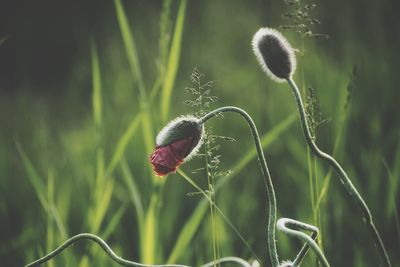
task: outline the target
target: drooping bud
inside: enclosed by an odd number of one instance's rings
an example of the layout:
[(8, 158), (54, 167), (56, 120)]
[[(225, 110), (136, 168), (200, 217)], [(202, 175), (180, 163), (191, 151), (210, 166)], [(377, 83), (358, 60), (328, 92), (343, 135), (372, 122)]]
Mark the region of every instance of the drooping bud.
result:
[(183, 162), (189, 160), (192, 156), (196, 154), (201, 145), (204, 129), (203, 124), (200, 123), (198, 119), (192, 116), (186, 116), (184, 117), (179, 117), (166, 125), (158, 134), (156, 140), (156, 149), (150, 156), (150, 161), (153, 166), (153, 169), (158, 176), (164, 176), (175, 171)]
[(273, 29), (267, 28), (262, 28), (257, 31), (252, 40), (252, 47), (259, 63), (264, 71), (275, 81), (282, 82), (291, 77), (296, 68), (296, 60), (294, 50), (284, 36), (279, 32)]

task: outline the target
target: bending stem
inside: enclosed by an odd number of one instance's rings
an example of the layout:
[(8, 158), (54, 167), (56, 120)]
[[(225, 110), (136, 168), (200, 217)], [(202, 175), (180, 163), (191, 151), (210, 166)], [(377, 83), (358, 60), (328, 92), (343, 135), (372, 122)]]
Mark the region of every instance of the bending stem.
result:
[(287, 79), (287, 80), (294, 94), (300, 115), (301, 123), (304, 135), (307, 143), (313, 153), (318, 157), (328, 162), (332, 168), (336, 171), (339, 176), (341, 181), (348, 192), (361, 209), (364, 217), (364, 222), (365, 222), (372, 237), (379, 251), (381, 258), (384, 262), (386, 267), (391, 267), (391, 263), (381, 238), (373, 222), (371, 213), (367, 205), (359, 193), (354, 186), (346, 173), (339, 163), (330, 155), (320, 150), (313, 140), (308, 124), (304, 107), (299, 90), (292, 78)]
[(82, 239), (91, 240), (98, 244), (109, 256), (113, 260), (118, 263), (124, 266), (148, 267), (190, 267), (185, 265), (148, 265), (126, 260), (116, 255), (113, 251), (104, 240), (97, 236), (89, 233), (82, 233), (72, 237), (65, 242), (59, 247), (45, 256), (25, 266), (25, 267), (29, 267), (38, 266), (46, 262), (59, 254), (64, 250), (78, 241)]
[(223, 263), (236, 263), (244, 267), (252, 267), (248, 262), (242, 259), (237, 257), (232, 257), (232, 256), (230, 257), (225, 257), (218, 259), (215, 260), (206, 264), (205, 264), (200, 267), (214, 267), (218, 264)]
[[(313, 250), (324, 267), (330, 267), (328, 262), (315, 240), (318, 234), (318, 228), (314, 226), (310, 225), (292, 219), (284, 218), (280, 218), (277, 223), (277, 228), (281, 231), (293, 237), (296, 237), (304, 242)], [(299, 266), (301, 261), (308, 249), (307, 249), (302, 257), (298, 257), (301, 255), (299, 254), (293, 263), (293, 266)], [(304, 233), (298, 230), (296, 229), (301, 229), (303, 230), (310, 231), (313, 233), (311, 237)], [(295, 230), (288, 227), (296, 228)]]
[(277, 252), (275, 236), (275, 228), (277, 208), (276, 199), (271, 177), (268, 168), (262, 148), (261, 142), (259, 136), (256, 126), (249, 114), (242, 109), (235, 107), (231, 106), (227, 106), (213, 110), (201, 118), (200, 119), (200, 123), (204, 123), (211, 118), (220, 114), (224, 112), (234, 112), (240, 114), (247, 122), (251, 130), (255, 143), (259, 161), (266, 186), (269, 203), (269, 214), (267, 231), (268, 237), (268, 248), (271, 261), (273, 267), (277, 267), (279, 264), (278, 254)]

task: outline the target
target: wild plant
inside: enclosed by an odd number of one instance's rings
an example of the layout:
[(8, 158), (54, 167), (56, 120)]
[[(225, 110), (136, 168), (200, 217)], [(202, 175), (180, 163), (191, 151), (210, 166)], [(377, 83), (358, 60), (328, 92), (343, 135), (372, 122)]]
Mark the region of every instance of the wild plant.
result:
[[(204, 159), (204, 167), (202, 167), (192, 171), (193, 174), (199, 174), (207, 177), (208, 190), (206, 191), (211, 199), (210, 204), (211, 230), (212, 230), (213, 250), (214, 260), (220, 259), (219, 239), (219, 235), (216, 220), (216, 211), (212, 203), (216, 204), (215, 183), (218, 178), (230, 175), (232, 170), (221, 171), (219, 167), (222, 157), (218, 152), (221, 146), (219, 141), (227, 141), (232, 142), (236, 141), (232, 138), (215, 134), (212, 127), (204, 127), (203, 148), (201, 152), (196, 155)], [(213, 81), (203, 81), (205, 75), (195, 68), (191, 74), (190, 79), (192, 83), (192, 87), (186, 87), (185, 89), (189, 94), (189, 99), (183, 102), (194, 111), (193, 115), (198, 118), (202, 117), (209, 111), (210, 107), (218, 101), (218, 97), (213, 94)]]
[[(315, 10), (317, 7), (317, 1), (285, 0), (288, 10), (282, 16), (285, 21), (283, 25), (279, 25), (278, 28), (284, 31), (292, 32), (296, 35), (300, 45), (297, 51), (297, 58), (299, 59), (297, 63), (300, 74), (300, 90), (303, 97), (307, 100), (305, 105), (307, 117), (312, 135), (316, 140), (317, 136), (316, 128), (323, 123), (329, 121), (329, 119), (323, 119), (319, 107), (317, 96), (317, 92), (315, 88), (308, 86), (305, 77), (305, 56), (306, 52), (305, 43), (307, 39), (315, 39), (324, 40), (329, 38), (328, 34), (319, 32), (316, 28), (321, 24), (321, 20), (314, 15)], [(307, 146), (307, 159), (309, 176), (308, 174), (309, 181), (311, 204), (314, 220), (314, 224), (318, 226), (320, 230), (322, 229), (320, 208), (319, 201), (324, 193), (320, 192), (319, 183), (320, 178), (318, 174), (317, 161), (315, 157), (312, 157), (310, 149)], [(319, 242), (320, 246), (322, 246), (322, 239), (320, 235)]]
[[(266, 161), (257, 129), (255, 124), (251, 117), (247, 112), (240, 108), (230, 106), (215, 109), (209, 112), (202, 110), (198, 117), (192, 116), (181, 116), (170, 122), (158, 133), (156, 140), (156, 148), (150, 156), (150, 161), (157, 176), (164, 176), (176, 172), (179, 166), (183, 163), (189, 160), (198, 153), (206, 138), (204, 124), (213, 117), (221, 116), (224, 112), (231, 112), (240, 115), (247, 122), (253, 137), (268, 197), (269, 213), (267, 227), (267, 233), (268, 237), (267, 244), (269, 254), (271, 261), (273, 267), (284, 266), (298, 266), (308, 251), (309, 247), (313, 249), (324, 266), (329, 266), (322, 252), (315, 242), (318, 232), (318, 228), (290, 219), (280, 219), (277, 224), (276, 216), (277, 210), (275, 192), (271, 177)], [(120, 264), (126, 266), (186, 266), (174, 264), (154, 265), (144, 264), (127, 260), (117, 256), (107, 244), (106, 242), (96, 235), (87, 233), (83, 233), (72, 237), (59, 247), (45, 256), (27, 265), (26, 267), (37, 266), (55, 257), (65, 249), (80, 240), (85, 239), (91, 240), (95, 242), (108, 254), (111, 259)], [(298, 238), (305, 242), (305, 244), (300, 251), (293, 263), (284, 262), (280, 263), (276, 246), (275, 227), (287, 234)], [(221, 258), (214, 247), (214, 260), (202, 266), (204, 267), (213, 266), (228, 262), (234, 263), (244, 266), (258, 266), (259, 261), (254, 261), (252, 265), (240, 258), (232, 256)], [(215, 199), (213, 194), (207, 193), (196, 185), (190, 178), (183, 176), (206, 197), (212, 207), (216, 210), (227, 220), (225, 216), (215, 203)], [(216, 172), (218, 164), (214, 163), (206, 167), (207, 175), (208, 179), (213, 178), (222, 173)], [(311, 237), (297, 230), (290, 229), (290, 227), (303, 230), (312, 231)], [(205, 151), (207, 156), (213, 155), (206, 148)], [(196, 96), (202, 90), (194, 92)], [(197, 69), (194, 73), (199, 77)], [(210, 166), (215, 169), (207, 169)], [(236, 230), (237, 234), (244, 240)], [(201, 103), (200, 107), (205, 107)], [(209, 172), (214, 172), (214, 174), (209, 174)], [(229, 225), (234, 228), (232, 224)]]
[[(106, 183), (118, 164), (125, 165), (123, 155), (127, 142), (141, 123), (146, 149), (151, 150), (156, 147), (150, 158), (154, 170), (160, 177), (176, 171), (197, 189), (209, 204), (212, 217), (217, 211), (227, 220), (216, 204), (215, 193), (222, 183), (215, 182), (215, 178), (227, 174), (218, 170), (219, 156), (211, 154), (215, 149), (214, 142), (218, 137), (204, 127), (207, 121), (226, 112), (232, 112), (241, 116), (248, 124), (254, 140), (268, 198), (269, 213), (267, 225), (267, 247), (272, 266), (299, 266), (310, 247), (315, 252), (320, 262), (325, 266), (330, 266), (317, 243), (318, 228), (295, 220), (284, 218), (277, 221), (277, 209), (275, 193), (272, 181), (263, 151), (264, 145), (258, 133), (255, 123), (247, 112), (240, 108), (230, 106), (218, 108), (209, 112), (207, 107), (214, 100), (206, 87), (196, 80), (200, 74), (196, 70), (193, 80), (199, 84), (200, 91), (190, 90), (194, 95), (203, 96), (192, 101), (193, 106), (199, 105), (199, 112), (193, 116), (181, 116), (169, 123), (159, 133), (154, 144), (152, 133), (153, 126), (149, 107), (160, 89), (162, 92), (159, 114), (160, 120), (164, 124), (169, 116), (170, 99), (176, 73), (183, 19), (186, 1), (182, 1), (178, 12), (177, 29), (172, 42), (169, 57), (167, 51), (170, 38), (169, 31), (170, 26), (167, 22), (160, 46), (161, 53), (159, 61), (159, 79), (154, 82), (151, 93), (147, 95), (136, 53), (123, 8), (119, 0), (115, 0), (117, 14), (126, 49), (129, 56), (129, 62), (133, 76), (137, 79), (140, 97), (139, 115), (133, 120), (120, 142), (110, 163), (104, 169), (104, 150), (101, 146), (102, 136), (101, 88), (96, 49), (92, 47), (93, 68), (94, 78), (93, 111), (96, 130), (99, 135), (99, 146), (96, 152), (96, 173), (97, 189), (93, 196), (93, 203), (100, 202), (104, 188), (109, 188)], [(264, 69), (270, 76), (278, 81), (287, 81), (294, 91), (306, 140), (314, 153), (327, 160), (340, 175), (346, 187), (366, 214), (366, 221), (372, 234), (390, 266), (389, 260), (379, 235), (374, 225), (368, 208), (339, 164), (329, 155), (319, 150), (315, 143), (315, 126), (322, 120), (313, 121), (306, 115), (299, 91), (291, 78), (295, 68), (295, 55), (286, 39), (276, 31), (269, 29), (258, 34), (258, 40), (267, 41), (259, 47), (258, 42), (252, 41), (258, 46), (255, 50)], [(156, 243), (155, 232), (160, 189), (163, 185), (163, 181), (152, 175), (152, 184), (151, 201), (145, 215), (140, 211), (141, 231), (142, 260), (151, 262), (155, 260)], [(37, 266), (55, 257), (65, 249), (81, 240), (90, 240), (96, 243), (116, 262), (125, 266), (187, 266), (176, 264), (144, 264), (127, 260), (116, 255), (102, 238), (96, 235), (84, 233), (72, 237), (51, 253), (27, 266)], [(293, 261), (280, 262), (276, 244), (276, 229), (277, 229), (306, 243)], [(208, 190), (204, 191), (179, 169), (180, 165), (197, 155), (201, 155), (205, 158)], [(213, 246), (214, 260), (202, 266), (207, 267), (230, 262), (245, 266), (255, 266), (262, 261), (255, 261), (251, 264), (241, 258), (233, 257), (220, 257), (218, 250), (218, 234), (215, 230), (213, 234)], [(100, 220), (93, 229), (98, 231)], [(171, 255), (167, 261), (176, 262)], [(300, 231), (311, 231), (310, 236)], [(168, 17), (168, 7), (163, 16)], [(316, 106), (312, 107), (312, 100), (310, 106), (318, 113)], [(165, 1), (165, 6), (170, 5), (171, 1)], [(272, 35), (274, 38), (263, 38), (266, 36)], [(95, 206), (92, 213), (98, 213)], [(256, 49), (260, 50), (258, 55)]]
[[(204, 135), (204, 124), (210, 119), (216, 116), (220, 116), (226, 112), (230, 112), (238, 114), (246, 121), (250, 128), (254, 141), (266, 188), (268, 198), (269, 212), (267, 227), (268, 243), (268, 249), (271, 262), (274, 267), (280, 266), (279, 261), (275, 238), (276, 216), (277, 209), (275, 193), (271, 178), (263, 151), (262, 146), (256, 126), (249, 114), (242, 109), (230, 106), (214, 109), (216, 110), (206, 113), (201, 110), (200, 114), (204, 114), (198, 119), (191, 117), (179, 117), (171, 122), (164, 128), (161, 131), (157, 137), (157, 148), (151, 157), (151, 162), (156, 173), (160, 175), (166, 175), (172, 172), (175, 172), (181, 163), (191, 159), (193, 151), (198, 151), (201, 145), (202, 135)], [(314, 240), (317, 236), (318, 228), (293, 220), (287, 219), (281, 219), (281, 222), (285, 221), (279, 229), (284, 232), (298, 237), (306, 242), (293, 263), (293, 266), (298, 266), (307, 252), (309, 246), (316, 252), (324, 266), (329, 266), (323, 254)], [(202, 92), (189, 87), (189, 91), (198, 96), (195, 101), (188, 102), (193, 106), (201, 105)], [(313, 231), (312, 237), (309, 237), (303, 233), (289, 229), (286, 225), (291, 224), (300, 229)], [(195, 70), (194, 75), (198, 88), (202, 88), (199, 80), (199, 73)], [(212, 198), (208, 197), (211, 204), (215, 205)], [(207, 91), (206, 98), (209, 91)]]
[(279, 26), (280, 29), (285, 30), (289, 30), (293, 31), (299, 35), (302, 39), (306, 37), (321, 38), (329, 38), (329, 34), (314, 32), (313, 26), (321, 24), (321, 21), (317, 18), (313, 16), (312, 12), (317, 6), (314, 1), (308, 3), (298, 0), (284, 0), (285, 4), (292, 7), (290, 11), (283, 14), (283, 18), (290, 22), (290, 23)]
[(272, 80), (279, 82), (287, 82), (292, 90), (294, 95), (300, 116), (300, 120), (304, 136), (307, 143), (314, 155), (324, 160), (335, 170), (339, 177), (341, 182), (347, 191), (360, 208), (363, 215), (363, 220), (366, 224), (370, 234), (374, 241), (382, 260), (386, 266), (391, 266), (389, 258), (381, 238), (373, 222), (372, 215), (367, 205), (352, 183), (347, 174), (341, 166), (333, 157), (319, 149), (313, 137), (312, 132), (307, 117), (303, 101), (299, 90), (292, 77), (295, 71), (296, 65), (296, 59), (294, 50), (286, 39), (281, 33), (273, 29), (267, 28), (262, 28), (257, 31), (252, 40), (253, 50), (261, 67)]

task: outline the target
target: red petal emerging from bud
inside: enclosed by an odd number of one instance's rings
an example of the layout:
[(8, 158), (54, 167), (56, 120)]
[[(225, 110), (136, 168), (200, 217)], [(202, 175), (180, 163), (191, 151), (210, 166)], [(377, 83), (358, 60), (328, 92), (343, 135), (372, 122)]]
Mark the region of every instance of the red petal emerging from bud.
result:
[(192, 116), (183, 116), (177, 118), (166, 125), (158, 134), (156, 140), (156, 148), (150, 157), (150, 161), (153, 166), (153, 169), (158, 176), (163, 176), (176, 171), (180, 164), (187, 160), (196, 153), (201, 144), (203, 133), (203, 126), (198, 119)]
[(157, 146), (155, 151), (150, 155), (150, 161), (153, 166), (153, 170), (155, 171), (158, 176), (164, 176), (170, 173), (174, 173), (179, 165), (183, 163), (184, 159), (190, 152), (193, 146), (193, 137), (189, 137), (184, 139), (178, 140), (174, 142), (164, 146)]

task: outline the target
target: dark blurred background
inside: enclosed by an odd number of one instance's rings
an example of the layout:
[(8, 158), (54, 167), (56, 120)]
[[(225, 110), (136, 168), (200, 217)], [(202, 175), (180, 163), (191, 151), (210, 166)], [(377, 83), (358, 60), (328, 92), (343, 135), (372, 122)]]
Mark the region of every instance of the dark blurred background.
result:
[[(96, 43), (100, 63), (103, 105), (104, 157), (107, 165), (119, 140), (132, 118), (140, 111), (137, 84), (131, 73), (113, 1), (3, 1), (0, 7), (0, 220), (1, 229), (0, 258), (3, 266), (20, 266), (54, 248), (72, 234), (90, 231), (90, 210), (97, 147), (92, 115), (92, 77), (91, 44)], [(309, 86), (315, 90), (322, 117), (329, 120), (317, 127), (317, 141), (325, 151), (335, 154), (370, 207), (376, 224), (386, 245), (394, 266), (400, 266), (400, 233), (398, 217), (400, 169), (400, 114), (399, 69), (400, 24), (397, 1), (301, 1), (292, 5), (279, 0), (256, 1), (187, 1), (179, 63), (172, 93), (170, 119), (193, 111), (182, 103), (191, 96), (183, 89), (191, 85), (190, 75), (196, 66), (205, 76), (204, 80), (214, 80), (213, 94), (220, 98), (212, 107), (231, 105), (242, 107), (252, 115), (262, 136), (297, 112), (289, 86), (270, 81), (259, 68), (250, 47), (252, 35), (262, 26), (277, 28), (292, 23), (283, 15), (295, 11), (298, 5), (316, 4), (308, 13), (322, 23), (310, 26), (313, 32), (327, 34), (329, 38), (302, 37), (291, 29), (281, 31), (298, 50), (298, 67), (294, 78), (307, 94)], [(321, 227), (323, 248), (332, 266), (379, 266), (378, 254), (361, 219), (360, 212), (335, 175), (329, 176), (329, 167), (318, 160), (313, 171), (317, 170), (315, 185), (318, 192), (327, 191), (321, 202), (319, 216), (312, 209), (309, 176), (310, 170), (307, 152), (298, 120), (291, 120), (290, 125), (275, 138), (265, 151), (276, 189), (279, 216), (294, 218)], [(255, 158), (216, 193), (217, 203), (243, 235), (261, 259), (266, 259), (266, 211), (265, 194), (257, 162)], [(158, 76), (160, 18), (163, 8), (163, 1), (122, 0), (135, 43), (148, 95)], [(200, 196), (189, 197), (186, 193), (195, 191), (178, 174), (167, 177), (163, 191), (160, 215), (157, 259), (161, 262), (167, 258), (182, 227), (200, 200)], [(109, 236), (112, 247), (127, 258), (140, 259), (135, 215), (118, 166), (115, 176), (114, 189), (101, 225), (107, 225), (121, 206), (126, 206)], [(232, 169), (241, 157), (253, 148), (246, 124), (233, 115), (226, 115), (224, 119), (216, 119), (211, 124), (215, 134), (228, 135), (236, 139), (236, 143), (221, 142), (221, 169)], [(148, 205), (151, 192), (146, 151), (140, 131), (129, 143), (124, 155), (140, 189), (144, 208)], [(178, 262), (196, 265), (213, 259), (210, 219), (207, 214), (184, 255), (180, 256)], [(221, 254), (251, 258), (251, 254), (231, 229), (218, 217)], [(66, 266), (82, 266), (101, 265), (87, 249), (76, 249), (55, 261)], [(278, 232), (278, 245), (283, 259), (293, 258), (300, 244)], [(150, 106), (154, 134), (164, 126), (158, 114), (161, 96), (159, 92)], [(62, 223), (48, 219), (49, 212), (39, 200), (43, 193), (48, 200), (52, 198)], [(170, 7), (171, 39), (180, 3), (173, 0)], [(203, 188), (207, 189), (207, 179), (200, 173), (192, 176)], [(182, 167), (187, 173), (202, 163), (200, 158)], [(309, 255), (306, 266), (316, 266), (315, 259)], [(89, 254), (86, 262), (78, 260), (84, 254)], [(104, 266), (112, 265), (102, 257)], [(66, 228), (61, 235), (60, 223)], [(37, 184), (44, 184), (42, 193)]]

